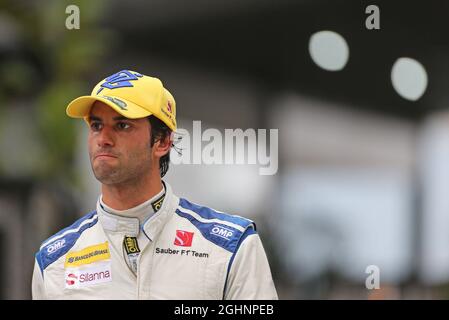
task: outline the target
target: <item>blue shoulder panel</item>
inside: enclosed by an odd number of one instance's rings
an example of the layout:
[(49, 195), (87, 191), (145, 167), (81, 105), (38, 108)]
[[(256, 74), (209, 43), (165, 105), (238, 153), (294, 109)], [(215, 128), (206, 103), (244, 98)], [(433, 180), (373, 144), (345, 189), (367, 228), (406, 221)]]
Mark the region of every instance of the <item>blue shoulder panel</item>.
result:
[[(240, 242), (243, 235), (246, 233), (239, 230), (226, 224), (211, 221), (211, 222), (200, 221), (190, 214), (178, 209), (175, 211), (178, 215), (189, 220), (201, 233), (205, 238), (217, 245), (233, 253), (237, 251)], [(206, 220), (216, 219), (224, 221), (231, 222), (240, 226), (247, 230), (248, 228), (254, 231), (255, 226), (252, 221), (244, 218), (232, 216), (223, 213), (217, 212), (209, 208), (196, 205), (191, 203), (184, 199), (180, 199), (180, 206), (185, 209), (191, 210)]]
[(185, 199), (181, 198), (179, 204), (182, 207), (193, 211), (199, 215), (203, 218), (208, 219), (218, 219), (236, 224), (241, 226), (246, 229), (250, 224), (254, 223), (250, 220), (242, 217), (234, 216), (216, 211), (210, 208), (202, 206), (192, 203)]
[(98, 219), (95, 210), (79, 219), (69, 227), (63, 229), (48, 239), (43, 242), (44, 246), (36, 253), (36, 259), (42, 273), (47, 267), (69, 251), (74, 245), (83, 232), (97, 223)]

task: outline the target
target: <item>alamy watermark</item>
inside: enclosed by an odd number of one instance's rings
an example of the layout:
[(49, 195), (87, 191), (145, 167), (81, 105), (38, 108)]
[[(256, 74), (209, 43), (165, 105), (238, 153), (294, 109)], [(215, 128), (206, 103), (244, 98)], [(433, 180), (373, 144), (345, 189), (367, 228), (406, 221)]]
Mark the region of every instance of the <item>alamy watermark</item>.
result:
[(203, 131), (201, 127), (201, 121), (193, 121), (192, 131), (180, 128), (176, 130), (175, 146), (179, 153), (172, 152), (171, 157), (171, 162), (176, 165), (181, 164), (226, 165), (241, 165), (245, 164), (254, 165), (259, 165), (259, 175), (275, 175), (278, 169), (278, 129), (254, 129), (250, 128), (245, 130), (241, 129), (224, 129), (224, 132), (214, 128), (209, 128)]
[(380, 289), (380, 269), (378, 266), (374, 265), (370, 265), (366, 267), (365, 273), (369, 274), (369, 275), (366, 279), (365, 283), (365, 287), (369, 290), (376, 289)]
[(78, 6), (76, 5), (68, 5), (66, 8), (65, 13), (69, 15), (66, 19), (65, 21), (65, 25), (67, 29), (71, 30), (75, 29), (79, 30), (80, 28), (80, 10)]
[(380, 10), (378, 6), (376, 5), (370, 5), (366, 7), (365, 12), (365, 13), (370, 15), (365, 19), (365, 27), (369, 30), (379, 30), (380, 28)]

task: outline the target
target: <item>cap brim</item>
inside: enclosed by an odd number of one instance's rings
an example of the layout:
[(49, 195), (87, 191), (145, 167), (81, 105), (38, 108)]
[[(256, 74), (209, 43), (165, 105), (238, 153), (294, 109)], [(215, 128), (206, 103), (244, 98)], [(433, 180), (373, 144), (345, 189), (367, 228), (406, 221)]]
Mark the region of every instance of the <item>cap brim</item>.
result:
[(91, 109), (93, 105), (96, 101), (100, 101), (109, 106), (117, 112), (127, 118), (132, 119), (143, 118), (151, 115), (152, 113), (138, 105), (124, 99), (111, 96), (110, 95), (109, 99), (103, 97), (93, 96), (82, 96), (71, 101), (67, 107), (66, 112), (67, 115), (73, 118), (85, 118), (89, 116)]

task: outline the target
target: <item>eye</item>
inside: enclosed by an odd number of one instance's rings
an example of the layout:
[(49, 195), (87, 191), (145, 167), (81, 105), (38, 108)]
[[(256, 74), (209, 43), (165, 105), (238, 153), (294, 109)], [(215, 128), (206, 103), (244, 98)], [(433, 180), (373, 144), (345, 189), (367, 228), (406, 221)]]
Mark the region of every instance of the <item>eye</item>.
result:
[(90, 125), (91, 130), (93, 131), (97, 131), (101, 130), (102, 126), (103, 125), (99, 122), (91, 122)]
[(128, 123), (124, 122), (118, 122), (117, 124), (117, 128), (120, 130), (124, 130), (130, 128), (130, 125)]

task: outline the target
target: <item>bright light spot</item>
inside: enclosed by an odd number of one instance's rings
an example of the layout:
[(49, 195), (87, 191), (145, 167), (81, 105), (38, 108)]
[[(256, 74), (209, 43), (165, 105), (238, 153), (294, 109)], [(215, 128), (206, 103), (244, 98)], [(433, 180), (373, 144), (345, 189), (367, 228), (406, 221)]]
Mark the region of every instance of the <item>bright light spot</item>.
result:
[(419, 99), (424, 93), (427, 87), (428, 82), (428, 78), (427, 73), (423, 65), (414, 59), (402, 57), (397, 60), (394, 64), (392, 68), (391, 74), (391, 78), (392, 84), (397, 93), (402, 97), (409, 100), (415, 101)]
[(346, 41), (340, 34), (332, 31), (319, 31), (312, 35), (309, 42), (309, 52), (314, 62), (320, 67), (329, 71), (338, 71), (344, 69), (349, 57), (349, 48)]

